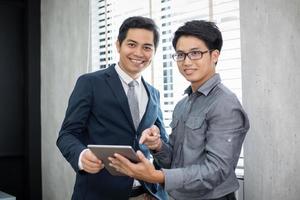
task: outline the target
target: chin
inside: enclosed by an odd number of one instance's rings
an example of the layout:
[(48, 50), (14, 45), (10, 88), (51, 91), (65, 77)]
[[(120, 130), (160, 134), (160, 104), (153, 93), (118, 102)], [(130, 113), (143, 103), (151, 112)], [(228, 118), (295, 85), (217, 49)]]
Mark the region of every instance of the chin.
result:
[(145, 65), (137, 67), (133, 68), (136, 70), (134, 71), (139, 71), (140, 72), (144, 70), (147, 66)]
[(193, 75), (185, 75), (185, 77), (188, 81), (192, 81), (196, 78), (193, 78)]

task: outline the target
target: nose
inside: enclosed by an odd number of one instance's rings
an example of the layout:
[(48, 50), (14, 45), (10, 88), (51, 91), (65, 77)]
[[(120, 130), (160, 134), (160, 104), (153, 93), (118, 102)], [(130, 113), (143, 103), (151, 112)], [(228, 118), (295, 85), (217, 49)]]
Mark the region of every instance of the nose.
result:
[(186, 65), (191, 65), (192, 64), (192, 60), (186, 55), (185, 59), (183, 60), (183, 64)]
[(136, 48), (134, 52), (134, 55), (140, 57), (144, 56), (143, 55), (143, 49), (141, 48)]

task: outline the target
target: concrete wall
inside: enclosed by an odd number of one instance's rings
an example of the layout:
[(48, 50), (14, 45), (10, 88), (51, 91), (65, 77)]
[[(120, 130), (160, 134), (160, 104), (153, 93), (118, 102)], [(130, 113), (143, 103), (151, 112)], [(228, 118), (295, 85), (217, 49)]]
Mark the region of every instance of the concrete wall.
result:
[(300, 40), (300, 0), (240, 0), (242, 55), (243, 103), (250, 117), (251, 127), (250, 131), (246, 139), (244, 148), (245, 162), (245, 183), (244, 187), (245, 195), (245, 200), (300, 200), (300, 177), (299, 173), (300, 165), (300, 137), (299, 133), (300, 127), (300, 58), (299, 54)]
[[(245, 200), (299, 200), (300, 194), (300, 178), (299, 174), (300, 164), (300, 139), (299, 135), (300, 125), (300, 58), (298, 51), (300, 44), (300, 0), (243, 0), (240, 1), (242, 49), (243, 103), (249, 115), (251, 123), (251, 128), (245, 143)], [(41, 36), (41, 71), (42, 89), (41, 93), (42, 137), (42, 162), (43, 200), (55, 200), (70, 199), (75, 175), (70, 166), (61, 155), (55, 144), (60, 126), (64, 116), (68, 98), (78, 76), (86, 71), (87, 67), (88, 47), (88, 0), (41, 0), (41, 25), (42, 29)]]
[(65, 200), (71, 198), (72, 190), (74, 183), (75, 174), (72, 169), (59, 152), (55, 144), (64, 115), (66, 108), (68, 99), (72, 89), (78, 76), (86, 71), (87, 67), (88, 45), (88, 20), (89, 16), (88, 9), (88, 0), (41, 0), (41, 83), (41, 90), (42, 144), (42, 171), (43, 193), (43, 200)]

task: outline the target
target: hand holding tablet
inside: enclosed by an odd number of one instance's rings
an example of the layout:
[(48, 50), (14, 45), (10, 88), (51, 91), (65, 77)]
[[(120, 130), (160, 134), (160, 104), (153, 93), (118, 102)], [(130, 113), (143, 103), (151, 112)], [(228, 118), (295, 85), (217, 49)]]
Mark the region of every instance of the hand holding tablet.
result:
[(104, 163), (105, 167), (109, 172), (112, 175), (119, 176), (123, 176), (125, 175), (120, 172), (116, 171), (114, 167), (109, 166), (110, 160), (109, 162), (108, 157), (114, 157), (114, 153), (117, 153), (125, 157), (131, 161), (132, 162), (139, 162), (139, 158), (137, 156), (135, 152), (131, 146), (115, 145), (88, 145), (88, 148)]

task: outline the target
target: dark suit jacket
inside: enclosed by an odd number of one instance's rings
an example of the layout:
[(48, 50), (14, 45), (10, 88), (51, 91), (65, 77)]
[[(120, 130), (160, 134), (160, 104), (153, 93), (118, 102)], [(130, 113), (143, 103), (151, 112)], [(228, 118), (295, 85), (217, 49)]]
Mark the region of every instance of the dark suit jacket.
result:
[[(126, 176), (111, 176), (105, 168), (96, 174), (90, 174), (80, 170), (78, 166), (78, 161), (80, 153), (86, 148), (88, 144), (123, 145), (131, 145), (136, 150), (140, 149), (149, 158), (150, 152), (144, 145), (140, 145), (138, 141), (143, 130), (155, 124), (160, 128), (162, 140), (167, 141), (168, 137), (163, 126), (161, 109), (159, 103), (159, 92), (142, 79), (142, 81), (146, 89), (149, 99), (145, 113), (141, 121), (137, 131), (135, 130), (128, 103), (127, 98), (118, 75), (113, 65), (106, 69), (83, 75), (79, 78), (71, 95), (65, 117), (57, 141), (57, 146), (76, 172), (76, 181), (73, 194), (72, 199), (84, 200), (111, 200), (115, 199), (117, 200), (128, 199), (133, 183), (133, 179)], [(141, 182), (146, 189), (160, 199), (166, 199), (166, 194), (159, 184), (152, 184)]]

